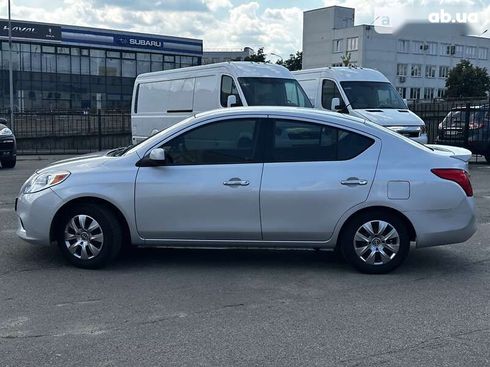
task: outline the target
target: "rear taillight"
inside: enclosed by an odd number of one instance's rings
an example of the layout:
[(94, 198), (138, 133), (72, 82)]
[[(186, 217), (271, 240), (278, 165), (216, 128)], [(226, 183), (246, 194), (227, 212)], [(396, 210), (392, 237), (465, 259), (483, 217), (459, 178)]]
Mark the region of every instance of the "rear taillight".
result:
[(460, 169), (432, 169), (431, 172), (443, 179), (449, 180), (455, 182), (460, 185), (465, 192), (468, 197), (473, 197), (473, 191), (468, 172), (464, 170)]

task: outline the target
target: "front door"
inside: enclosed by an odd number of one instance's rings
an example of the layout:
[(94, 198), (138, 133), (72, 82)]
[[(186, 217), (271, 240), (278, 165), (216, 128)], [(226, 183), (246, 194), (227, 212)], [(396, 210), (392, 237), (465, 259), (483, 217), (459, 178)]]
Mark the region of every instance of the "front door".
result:
[(168, 164), (160, 167), (141, 167), (137, 176), (135, 194), (135, 206), (137, 225), (140, 235), (146, 239), (161, 240), (261, 240), (259, 193), (263, 164), (259, 159), (258, 142), (259, 120), (252, 118), (244, 118), (211, 122), (183, 133), (169, 141), (162, 143)]

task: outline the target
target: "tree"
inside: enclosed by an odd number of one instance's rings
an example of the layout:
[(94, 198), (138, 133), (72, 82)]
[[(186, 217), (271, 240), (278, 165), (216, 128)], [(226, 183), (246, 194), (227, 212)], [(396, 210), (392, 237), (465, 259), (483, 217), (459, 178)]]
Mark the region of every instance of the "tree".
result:
[(344, 56), (343, 54), (341, 57), (341, 58), (343, 66), (347, 67), (351, 65), (351, 53), (346, 51)]
[(253, 54), (244, 58), (244, 61), (261, 62), (268, 62), (265, 57), (264, 48), (262, 47), (258, 49), (257, 53), (254, 52)]
[(490, 88), (490, 78), (486, 68), (475, 67), (467, 60), (463, 60), (453, 68), (451, 69), (446, 80), (446, 86), (447, 90), (446, 95), (448, 97), (464, 98), (473, 97), (483, 97)]
[(296, 54), (290, 54), (289, 58), (285, 60), (279, 60), (275, 63), (285, 67), (291, 71), (300, 70), (302, 69), (302, 58), (303, 52), (301, 51), (297, 51)]

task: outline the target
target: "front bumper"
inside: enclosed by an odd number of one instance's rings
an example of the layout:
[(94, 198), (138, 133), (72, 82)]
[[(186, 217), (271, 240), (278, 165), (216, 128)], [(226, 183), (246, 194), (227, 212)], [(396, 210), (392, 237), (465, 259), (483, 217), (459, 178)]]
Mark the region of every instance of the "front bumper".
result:
[(14, 136), (0, 136), (0, 159), (12, 159), (16, 158), (16, 140)]
[(33, 194), (20, 195), (16, 202), (16, 212), (18, 219), (18, 228), (16, 233), (21, 239), (34, 244), (49, 245), (51, 240), (50, 233), (52, 221), (58, 209), (62, 206), (63, 200), (50, 188)]

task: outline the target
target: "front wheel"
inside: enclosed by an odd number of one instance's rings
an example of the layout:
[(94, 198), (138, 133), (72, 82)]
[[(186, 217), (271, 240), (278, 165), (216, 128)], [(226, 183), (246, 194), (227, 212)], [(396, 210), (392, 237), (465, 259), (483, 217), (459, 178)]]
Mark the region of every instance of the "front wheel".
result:
[(57, 226), (57, 240), (59, 248), (66, 259), (72, 264), (78, 267), (94, 269), (103, 267), (113, 260), (120, 252), (122, 240), (122, 231), (121, 226), (112, 211), (103, 206), (92, 204), (81, 204), (69, 208), (63, 215)]
[(14, 159), (2, 160), (1, 159), (1, 164), (3, 168), (14, 168), (16, 164), (16, 158), (12, 158)]
[(406, 258), (409, 252), (410, 246), (410, 241), (407, 227), (403, 220), (397, 216), (390, 213), (380, 212), (368, 212), (359, 215), (349, 222), (343, 230), (340, 239), (340, 246), (345, 259), (358, 270), (364, 273), (377, 274), (387, 273), (399, 266)]

